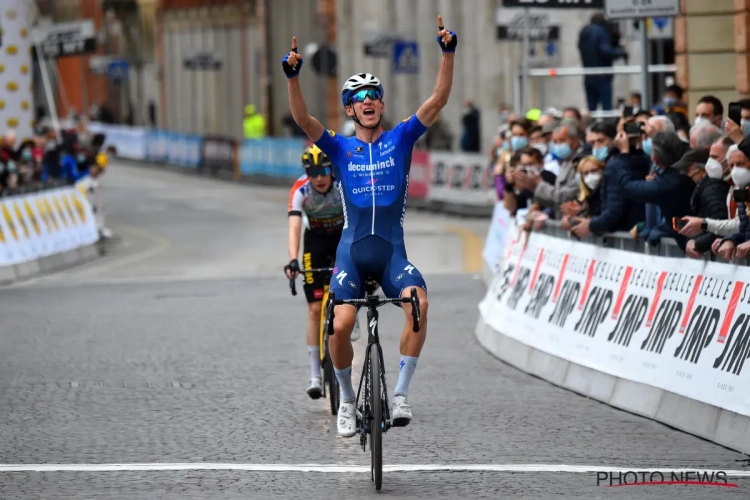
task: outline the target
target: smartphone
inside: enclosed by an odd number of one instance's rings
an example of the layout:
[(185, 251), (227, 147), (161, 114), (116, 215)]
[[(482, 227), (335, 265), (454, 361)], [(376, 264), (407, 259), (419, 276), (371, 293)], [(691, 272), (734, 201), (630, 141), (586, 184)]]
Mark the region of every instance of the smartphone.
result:
[(572, 227), (576, 227), (580, 222), (580, 220), (578, 219), (571, 219), (570, 222), (570, 226)]
[(628, 137), (640, 137), (642, 128), (642, 123), (633, 121), (624, 123), (624, 130)]
[(728, 118), (735, 122), (737, 125), (741, 125), (741, 111), (742, 107), (741, 107), (740, 103), (734, 102), (730, 102), (728, 106)]
[(672, 224), (673, 228), (675, 231), (679, 231), (683, 228), (685, 227), (686, 223), (687, 222), (683, 221), (681, 217), (673, 217), (672, 220)]
[(750, 193), (745, 189), (736, 189), (733, 193), (733, 197), (735, 202), (740, 203), (746, 203), (750, 198)]
[(632, 106), (624, 106), (623, 111), (623, 118), (628, 118), (634, 116), (635, 112), (636, 112), (636, 108)]

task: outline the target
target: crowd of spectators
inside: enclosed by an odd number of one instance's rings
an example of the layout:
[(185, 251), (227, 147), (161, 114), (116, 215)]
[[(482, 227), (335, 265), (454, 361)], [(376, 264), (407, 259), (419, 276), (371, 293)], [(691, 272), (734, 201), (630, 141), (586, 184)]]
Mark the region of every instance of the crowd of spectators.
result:
[(500, 128), (497, 140), (490, 152), (498, 197), (513, 215), (525, 217), (526, 229), (540, 228), (550, 220), (557, 220), (562, 228), (578, 239), (615, 232), (629, 232), (631, 238), (656, 246), (670, 239), (688, 256), (696, 258), (714, 254), (724, 259), (747, 258), (750, 253), (750, 100), (740, 100), (733, 108), (742, 110), (731, 118), (723, 103), (714, 96), (706, 95), (698, 101), (691, 121), (680, 86), (672, 85), (656, 106), (639, 109), (640, 97), (634, 93), (619, 119), (592, 121), (575, 108), (533, 110), (525, 116), (511, 115)]
[(91, 134), (82, 123), (75, 128), (60, 131), (60, 139), (53, 129), (40, 126), (34, 129), (33, 137), (20, 141), (15, 130), (8, 130), (0, 138), (0, 196), (6, 196), (25, 191), (41, 188), (46, 185), (71, 184), (88, 175), (99, 177), (108, 164), (108, 156), (102, 149), (105, 138), (103, 134)]

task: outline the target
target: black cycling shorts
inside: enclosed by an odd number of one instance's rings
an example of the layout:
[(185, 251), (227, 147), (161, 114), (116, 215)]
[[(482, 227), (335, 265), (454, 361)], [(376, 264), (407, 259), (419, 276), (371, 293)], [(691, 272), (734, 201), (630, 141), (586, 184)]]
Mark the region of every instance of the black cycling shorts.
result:
[[(341, 234), (340, 232), (329, 234), (319, 233), (306, 229), (304, 233), (303, 254), (301, 265), (302, 269), (321, 268), (333, 268), (335, 262), (336, 254)], [(324, 293), (324, 286), (330, 283), (331, 272), (326, 273), (304, 273), (303, 279), (304, 283), (303, 288), (308, 303), (319, 302), (323, 299)]]

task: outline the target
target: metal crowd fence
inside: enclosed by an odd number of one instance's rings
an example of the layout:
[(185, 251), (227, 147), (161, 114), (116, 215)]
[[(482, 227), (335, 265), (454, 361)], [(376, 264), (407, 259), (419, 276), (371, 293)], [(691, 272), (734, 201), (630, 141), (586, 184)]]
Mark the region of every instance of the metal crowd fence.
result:
[(19, 195), (31, 194), (39, 192), (58, 188), (62, 187), (73, 186), (74, 183), (58, 179), (52, 179), (42, 183), (36, 182), (29, 184), (23, 184), (13, 189), (7, 188), (0, 191), (0, 198), (6, 198)]
[[(563, 239), (572, 239), (602, 247), (615, 249), (655, 256), (678, 258), (688, 258), (672, 238), (664, 236), (657, 245), (653, 246), (641, 240), (634, 240), (628, 232), (618, 232), (608, 233), (600, 236), (592, 235), (586, 238), (580, 239), (561, 227), (561, 221), (548, 220), (541, 229), (532, 229), (536, 232)], [(708, 251), (700, 260), (738, 265), (750, 265), (750, 259), (737, 259), (729, 261), (719, 257)]]

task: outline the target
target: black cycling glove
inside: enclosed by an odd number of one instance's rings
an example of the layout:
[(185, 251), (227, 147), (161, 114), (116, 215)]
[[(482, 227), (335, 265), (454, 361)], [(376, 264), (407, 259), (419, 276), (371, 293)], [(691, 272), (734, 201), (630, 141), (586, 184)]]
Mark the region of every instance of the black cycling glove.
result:
[[(296, 67), (291, 66), (288, 61), (290, 55), (287, 53), (282, 60), (282, 67), (287, 77), (288, 78), (292, 78), (299, 75), (299, 73), (303, 64), (303, 60), (300, 58)], [(292, 52), (297, 53), (297, 49), (293, 47)]]
[[(443, 43), (439, 35), (436, 37), (437, 41), (443, 52), (447, 52), (451, 53), (455, 52), (457, 45), (457, 36), (455, 32), (449, 30), (448, 33), (450, 33), (452, 37), (451, 41), (446, 44)], [(442, 31), (442, 27), (439, 29)]]
[(285, 273), (287, 272), (285, 271), (290, 271), (293, 277), (300, 272), (300, 268), (298, 259), (292, 259), (284, 268)]

